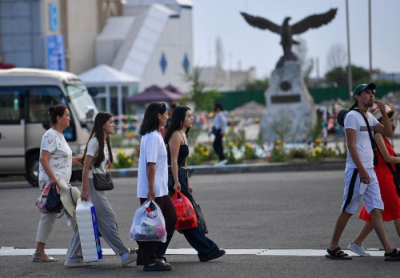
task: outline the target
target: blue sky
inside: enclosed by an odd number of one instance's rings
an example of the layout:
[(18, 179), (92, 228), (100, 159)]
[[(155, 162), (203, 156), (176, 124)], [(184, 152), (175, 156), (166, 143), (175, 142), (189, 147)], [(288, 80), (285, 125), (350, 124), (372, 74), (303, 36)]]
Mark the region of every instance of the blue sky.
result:
[[(198, 66), (215, 65), (215, 43), (217, 36), (221, 38), (224, 51), (224, 69), (237, 69), (240, 61), (241, 69), (247, 69), (253, 66), (256, 67), (258, 77), (269, 76), (283, 52), (278, 34), (254, 28), (247, 24), (239, 13), (241, 11), (254, 15), (264, 17), (280, 25), (286, 16), (292, 16), (291, 25), (296, 23), (309, 15), (326, 12), (331, 8), (338, 8), (337, 16), (328, 24), (316, 29), (311, 29), (299, 36), (306, 41), (310, 58), (319, 58), (320, 76), (328, 70), (327, 55), (333, 44), (341, 44), (347, 51), (346, 16), (345, 0), (197, 0), (193, 0), (194, 47), (195, 63)], [(400, 0), (372, 0), (372, 66), (388, 73), (400, 73)], [(369, 69), (368, 24), (368, 0), (349, 0), (350, 36), (352, 63)], [(311, 76), (316, 76), (315, 69)]]

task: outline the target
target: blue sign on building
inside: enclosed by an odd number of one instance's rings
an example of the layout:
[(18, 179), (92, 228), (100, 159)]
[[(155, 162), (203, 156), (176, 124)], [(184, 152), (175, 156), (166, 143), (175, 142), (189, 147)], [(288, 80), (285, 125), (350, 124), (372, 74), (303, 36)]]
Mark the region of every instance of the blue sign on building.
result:
[(63, 35), (55, 35), (51, 36), (47, 36), (46, 38), (46, 42), (47, 64), (47, 69), (65, 71), (66, 69), (65, 60), (65, 56), (64, 39)]
[(49, 26), (51, 31), (54, 31), (58, 29), (59, 27), (58, 7), (59, 6), (55, 3), (50, 3), (49, 6)]

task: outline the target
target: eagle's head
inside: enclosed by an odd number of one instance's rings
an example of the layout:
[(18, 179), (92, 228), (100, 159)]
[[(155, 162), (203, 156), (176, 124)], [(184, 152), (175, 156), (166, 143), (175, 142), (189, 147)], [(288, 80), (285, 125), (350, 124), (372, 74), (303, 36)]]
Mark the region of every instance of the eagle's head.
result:
[(291, 21), (291, 17), (286, 17), (284, 20), (283, 25), (288, 25), (289, 21), (290, 19)]

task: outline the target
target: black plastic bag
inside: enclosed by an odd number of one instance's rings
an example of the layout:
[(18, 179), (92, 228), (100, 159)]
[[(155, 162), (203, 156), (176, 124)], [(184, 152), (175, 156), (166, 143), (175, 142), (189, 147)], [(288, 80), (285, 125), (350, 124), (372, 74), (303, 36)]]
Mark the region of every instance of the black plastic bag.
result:
[(205, 234), (209, 233), (208, 232), (207, 224), (206, 224), (203, 213), (202, 213), (200, 205), (197, 204), (193, 198), (193, 202), (192, 203), (196, 213), (200, 228), (201, 226)]
[(60, 199), (60, 194), (58, 194), (56, 186), (52, 186), (49, 191), (46, 202), (45, 207), (45, 209), (49, 212), (57, 213), (61, 213), (62, 207), (63, 209), (62, 203)]

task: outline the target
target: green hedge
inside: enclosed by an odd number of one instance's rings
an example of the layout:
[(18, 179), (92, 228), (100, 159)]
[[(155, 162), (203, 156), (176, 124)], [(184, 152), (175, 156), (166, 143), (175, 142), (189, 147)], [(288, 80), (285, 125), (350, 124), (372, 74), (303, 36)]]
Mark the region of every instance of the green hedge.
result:
[[(253, 101), (265, 105), (264, 91), (233, 91), (229, 92), (225, 92), (221, 93), (221, 97), (215, 99), (215, 102), (220, 102), (224, 107), (224, 109), (230, 111), (248, 102)], [(309, 91), (314, 100), (316, 104), (320, 103), (326, 100), (330, 100), (332, 99), (339, 98), (345, 101), (349, 100), (349, 93), (347, 87), (339, 87), (335, 88), (309, 88)], [(380, 85), (377, 90), (376, 95), (377, 98), (381, 98), (386, 94), (392, 91), (400, 91), (400, 85)]]

